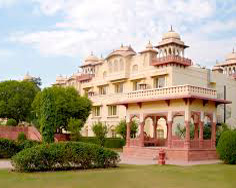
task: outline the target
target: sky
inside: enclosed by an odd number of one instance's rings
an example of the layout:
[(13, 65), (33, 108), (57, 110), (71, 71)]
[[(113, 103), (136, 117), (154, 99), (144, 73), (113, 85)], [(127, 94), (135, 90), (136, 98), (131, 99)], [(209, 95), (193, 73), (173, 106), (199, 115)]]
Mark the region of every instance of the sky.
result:
[(225, 56), (232, 51), (233, 47), (236, 47), (236, 0), (229, 0), (225, 1), (219, 0), (122, 0), (0, 0), (0, 81), (12, 79), (21, 79), (28, 71), (32, 76), (41, 77), (43, 83), (43, 87), (50, 86), (55, 80), (57, 75), (69, 76), (78, 71), (78, 67), (82, 64), (86, 56), (90, 55), (91, 51), (96, 55), (105, 57), (114, 49), (119, 48), (121, 44), (130, 45), (138, 52), (144, 49), (149, 40), (155, 45), (161, 40), (163, 34), (169, 31), (172, 24), (174, 30), (180, 34), (182, 40), (191, 47), (185, 51), (186, 56), (192, 59), (194, 63), (202, 65), (211, 68), (217, 61), (224, 61)]

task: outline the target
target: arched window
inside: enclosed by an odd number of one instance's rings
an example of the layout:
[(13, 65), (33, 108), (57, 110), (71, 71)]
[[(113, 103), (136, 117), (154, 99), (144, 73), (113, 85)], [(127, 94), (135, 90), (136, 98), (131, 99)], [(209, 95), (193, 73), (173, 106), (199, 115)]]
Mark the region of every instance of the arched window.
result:
[(109, 72), (112, 73), (112, 62), (108, 62)]
[(132, 70), (132, 72), (137, 72), (138, 70), (138, 65), (133, 65)]
[(117, 72), (118, 70), (118, 61), (116, 59), (114, 62), (114, 72)]
[(107, 76), (107, 72), (105, 70), (103, 73), (103, 78), (106, 78)]
[(123, 71), (124, 69), (124, 62), (121, 58), (120, 60), (120, 70)]

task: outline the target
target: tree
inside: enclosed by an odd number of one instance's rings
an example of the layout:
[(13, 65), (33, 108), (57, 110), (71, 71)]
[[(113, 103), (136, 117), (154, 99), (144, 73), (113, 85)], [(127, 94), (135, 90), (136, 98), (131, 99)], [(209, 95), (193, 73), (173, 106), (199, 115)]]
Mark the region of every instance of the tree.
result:
[[(87, 97), (83, 97), (79, 95), (75, 88), (69, 87), (66, 88), (54, 86), (43, 90), (43, 91), (37, 94), (34, 101), (32, 107), (33, 105), (34, 112), (37, 119), (40, 120), (42, 116), (42, 112), (41, 110), (43, 101), (45, 100), (44, 97), (44, 92), (49, 92), (52, 97), (52, 102), (51, 100), (52, 106), (51, 113), (54, 114), (52, 120), (52, 126), (55, 132), (60, 133), (64, 128), (64, 130), (68, 130), (68, 123), (70, 119), (70, 118), (79, 119), (84, 123), (87, 119), (90, 113), (92, 107), (92, 103), (91, 102)], [(40, 125), (41, 127), (41, 122)]]
[(92, 128), (93, 131), (95, 135), (98, 140), (100, 145), (103, 147), (104, 147), (105, 143), (106, 136), (108, 132), (107, 126), (102, 124), (102, 122), (98, 122), (94, 124)]
[(55, 104), (55, 99), (52, 92), (51, 93), (50, 88), (47, 88), (46, 90), (45, 88), (42, 94), (42, 98), (40, 110), (40, 126), (41, 124), (40, 130), (42, 135), (43, 141), (43, 142), (50, 143), (54, 142), (54, 120), (56, 115), (55, 113), (55, 109), (54, 102)]
[(71, 133), (71, 140), (76, 141), (78, 141), (81, 136), (80, 132), (84, 124), (84, 122), (82, 120), (73, 118), (70, 118), (68, 124), (68, 129)]
[(16, 120), (17, 122), (22, 121), (29, 121), (31, 120), (32, 106), (31, 106), (34, 99), (36, 95), (40, 90), (35, 83), (27, 81), (5, 81), (0, 83), (0, 117), (3, 118), (8, 118), (8, 119), (12, 118)]
[(42, 81), (40, 77), (33, 77), (32, 83), (33, 81), (39, 88), (42, 84)]
[[(121, 120), (117, 126), (115, 130), (117, 134), (118, 134), (124, 139), (126, 138), (127, 126), (127, 124), (125, 120)], [(131, 138), (135, 138), (138, 128), (138, 126), (136, 122), (134, 121), (132, 121), (131, 125), (130, 134)]]

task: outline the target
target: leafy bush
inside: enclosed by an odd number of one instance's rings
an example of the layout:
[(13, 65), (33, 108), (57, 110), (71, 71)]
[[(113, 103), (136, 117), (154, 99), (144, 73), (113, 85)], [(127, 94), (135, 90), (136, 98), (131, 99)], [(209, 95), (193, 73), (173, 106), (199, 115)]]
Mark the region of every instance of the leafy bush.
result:
[[(106, 138), (105, 141), (104, 147), (107, 148), (122, 148), (125, 144), (125, 140), (121, 138)], [(99, 145), (99, 142), (96, 137), (80, 137), (78, 141), (86, 143), (91, 143)]]
[(217, 151), (221, 160), (228, 164), (236, 164), (236, 131), (228, 130), (229, 131), (224, 131), (221, 136), (218, 143), (217, 147)]
[(104, 147), (105, 143), (105, 139), (108, 132), (107, 126), (102, 124), (101, 122), (97, 122), (99, 123), (95, 123), (92, 128), (93, 131), (95, 135), (98, 140), (100, 145), (103, 147)]
[(4, 139), (0, 139), (0, 158), (10, 158), (16, 154), (17, 153), (24, 149), (32, 147), (39, 144), (39, 142), (27, 140), (19, 142), (11, 141), (13, 140)]
[(116, 167), (119, 160), (119, 155), (115, 152), (101, 147), (93, 144), (89, 144), (77, 142), (63, 142), (65, 143), (60, 143), (44, 144), (27, 149), (24, 150), (15, 155), (12, 159), (12, 163), (16, 171), (24, 172), (35, 171), (51, 171), (55, 170), (76, 169), (104, 168), (112, 167)]
[(6, 125), (9, 126), (17, 126), (17, 124), (18, 124), (16, 120), (11, 118), (12, 119), (8, 119)]
[(122, 148), (125, 144), (125, 140), (120, 138), (106, 138), (104, 147), (109, 148)]
[[(115, 132), (116, 130), (116, 133), (120, 135), (123, 139), (126, 139), (127, 125), (126, 120), (121, 120), (117, 126)], [(133, 121), (132, 122), (130, 130), (130, 134), (131, 138), (135, 138), (136, 134), (138, 130), (138, 127), (137, 122)]]
[(17, 140), (18, 142), (22, 142), (26, 140), (27, 140), (27, 138), (24, 132), (20, 132), (18, 135)]
[(18, 142), (16, 144), (18, 148), (18, 152), (25, 149), (33, 147), (40, 144), (40, 142), (36, 141), (28, 140), (24, 140), (26, 141)]
[(226, 130), (230, 130), (228, 126), (229, 125), (222, 123), (224, 124), (222, 124), (218, 126), (217, 125), (216, 134), (216, 145), (217, 145), (220, 138), (223, 132), (228, 131)]
[(0, 139), (0, 158), (9, 158), (16, 154), (18, 151), (19, 153), (19, 149), (17, 145), (14, 141), (6, 139)]
[(74, 141), (78, 141), (81, 136), (80, 132), (84, 124), (82, 120), (73, 118), (70, 118), (68, 124), (68, 129), (71, 133), (70, 139)]

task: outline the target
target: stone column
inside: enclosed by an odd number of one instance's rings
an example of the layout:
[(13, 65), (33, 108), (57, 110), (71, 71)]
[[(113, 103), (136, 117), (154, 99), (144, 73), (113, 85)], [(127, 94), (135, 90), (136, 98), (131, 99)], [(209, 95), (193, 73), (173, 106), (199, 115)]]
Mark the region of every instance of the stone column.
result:
[(144, 147), (144, 122), (140, 122), (140, 138), (139, 143), (140, 147)]
[(131, 126), (131, 122), (128, 122), (127, 125), (126, 138), (126, 146), (129, 147), (130, 145), (130, 138)]
[(214, 122), (212, 122), (211, 136), (212, 148), (215, 149), (216, 147), (216, 123)]
[(156, 139), (157, 139), (157, 130), (156, 132), (157, 127), (157, 123), (156, 121), (153, 125), (153, 130), (154, 128), (153, 133), (153, 138)]
[(199, 147), (202, 148), (203, 148), (203, 135), (204, 123), (205, 122), (201, 121), (199, 123)]
[(172, 144), (172, 127), (173, 121), (168, 121), (167, 125), (168, 123), (168, 148), (171, 148)]
[(189, 121), (185, 121), (186, 131), (185, 139), (185, 143), (184, 144), (185, 148), (189, 149), (190, 147), (190, 122)]
[(194, 123), (194, 140), (198, 140), (198, 126), (199, 124), (198, 123)]

